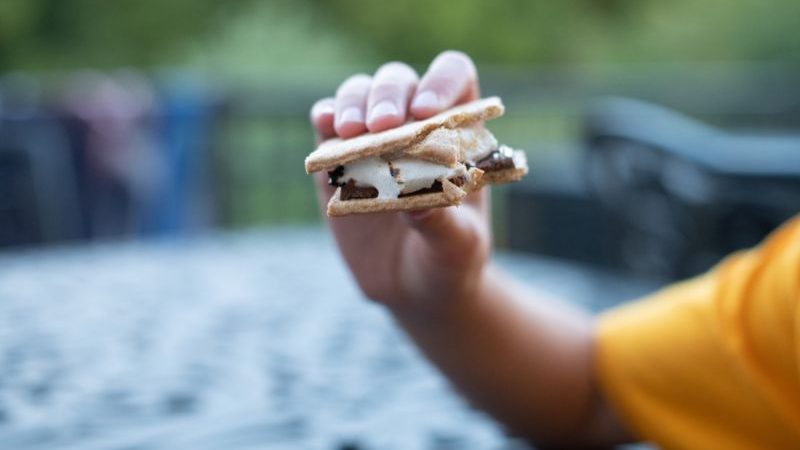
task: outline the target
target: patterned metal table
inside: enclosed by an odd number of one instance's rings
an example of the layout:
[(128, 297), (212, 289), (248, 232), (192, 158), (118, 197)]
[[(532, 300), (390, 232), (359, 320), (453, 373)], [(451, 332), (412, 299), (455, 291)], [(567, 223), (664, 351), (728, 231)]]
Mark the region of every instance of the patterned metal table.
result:
[[(143, 450), (178, 449), (488, 449), (516, 447), (489, 418), (468, 408), (406, 340), (382, 309), (361, 299), (327, 235), (318, 228), (285, 228), (229, 234), (221, 233), (178, 241), (150, 241), (38, 250), (0, 254), (0, 449), (92, 449)], [(497, 261), (528, 283), (582, 303), (594, 309), (652, 290), (654, 285), (522, 255), (501, 254)]]

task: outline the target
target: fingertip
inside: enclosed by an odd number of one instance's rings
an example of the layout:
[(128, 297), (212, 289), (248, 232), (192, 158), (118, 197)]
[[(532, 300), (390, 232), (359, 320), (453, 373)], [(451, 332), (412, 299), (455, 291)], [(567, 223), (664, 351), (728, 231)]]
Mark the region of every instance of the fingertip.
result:
[(314, 103), (310, 111), (310, 115), (313, 120), (325, 116), (333, 116), (335, 110), (334, 107), (335, 102), (333, 98), (323, 98)]
[(366, 128), (364, 123), (345, 123), (340, 125), (336, 129), (336, 134), (340, 137), (344, 139), (355, 137), (365, 132)]
[(390, 101), (386, 100), (380, 102), (371, 108), (367, 122), (367, 128), (372, 132), (382, 131), (388, 129), (401, 125), (404, 121), (404, 117), (397, 105)]
[(362, 109), (356, 106), (352, 106), (345, 109), (335, 117), (335, 131), (340, 137), (345, 138), (353, 137), (366, 131), (366, 126)]
[(474, 64), (467, 54), (451, 50), (443, 52), (434, 59), (419, 83), (418, 92), (411, 106), (411, 112), (417, 119), (426, 118), (463, 102), (474, 100), (479, 97), (479, 90), (477, 82), (477, 71)]
[(365, 118), (365, 111), (367, 104), (367, 97), (371, 84), (371, 77), (364, 74), (357, 74), (347, 78), (337, 90), (334, 108), (335, 106), (334, 128), (336, 133), (343, 138), (349, 138), (360, 134), (366, 131)]
[(334, 98), (325, 98), (316, 102), (312, 107), (309, 114), (311, 123), (316, 133), (321, 140), (327, 139), (335, 135), (335, 132), (333, 124), (334, 118)]
[(407, 109), (412, 95), (415, 90), (418, 79), (416, 72), (407, 64), (396, 62), (390, 62), (381, 66), (375, 74), (368, 98), (368, 111), (367, 128), (372, 132), (381, 131), (401, 125), (406, 121)]
[(367, 123), (367, 129), (371, 132), (378, 132), (386, 130), (397, 127), (403, 124), (404, 121), (402, 117), (398, 115), (399, 116), (387, 116), (379, 118)]
[(425, 90), (416, 94), (410, 105), (410, 113), (417, 119), (422, 119), (430, 117), (440, 112), (443, 108), (441, 98), (439, 94), (432, 90)]

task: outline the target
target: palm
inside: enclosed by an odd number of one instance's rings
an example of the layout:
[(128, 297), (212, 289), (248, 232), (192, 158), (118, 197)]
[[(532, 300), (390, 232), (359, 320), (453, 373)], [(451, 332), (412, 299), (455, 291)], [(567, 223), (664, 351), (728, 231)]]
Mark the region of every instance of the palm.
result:
[(330, 226), (339, 247), (358, 284), (367, 295), (378, 300), (392, 301), (386, 297), (399, 283), (398, 273), (404, 253), (403, 248), (409, 240), (410, 229), (396, 213), (377, 214), (342, 218), (329, 220)]
[[(402, 298), (445, 297), (444, 292), (457, 284), (454, 278), (471, 275), (471, 268), (482, 266), (487, 256), (489, 244), (488, 205), (485, 192), (470, 194), (464, 204), (455, 211), (461, 225), (452, 231), (450, 251), (443, 252), (441, 248), (433, 249), (427, 240), (411, 227), (400, 213), (385, 213), (332, 218), (328, 220), (331, 229), (344, 258), (359, 285), (369, 298), (391, 305), (396, 305)], [(319, 199), (322, 207), (332, 194), (333, 188), (324, 184), (322, 177), (318, 177)]]

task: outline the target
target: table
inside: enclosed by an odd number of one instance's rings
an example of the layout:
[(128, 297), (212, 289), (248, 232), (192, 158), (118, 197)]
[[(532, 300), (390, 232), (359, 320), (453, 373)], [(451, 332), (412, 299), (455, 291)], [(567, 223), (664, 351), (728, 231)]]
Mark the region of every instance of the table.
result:
[[(0, 253), (0, 449), (196, 449), (487, 449), (523, 447), (505, 437), (500, 428), (486, 416), (469, 408), (409, 343), (380, 307), (363, 300), (341, 262), (328, 234), (317, 227), (288, 227), (232, 233), (217, 232), (197, 237), (56, 248)], [(526, 283), (569, 298), (596, 310), (654, 289), (657, 284), (519, 254), (504, 253), (496, 256), (497, 262)]]

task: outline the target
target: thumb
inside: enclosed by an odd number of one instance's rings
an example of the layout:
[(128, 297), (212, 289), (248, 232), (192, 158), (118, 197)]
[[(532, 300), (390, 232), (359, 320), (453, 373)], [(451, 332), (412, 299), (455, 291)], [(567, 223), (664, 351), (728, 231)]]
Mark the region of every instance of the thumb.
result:
[(434, 254), (445, 257), (458, 257), (483, 244), (485, 231), (480, 219), (472, 208), (464, 207), (447, 207), (402, 213), (404, 219), (409, 226), (417, 232), (430, 248)]

